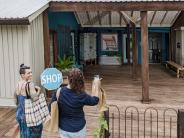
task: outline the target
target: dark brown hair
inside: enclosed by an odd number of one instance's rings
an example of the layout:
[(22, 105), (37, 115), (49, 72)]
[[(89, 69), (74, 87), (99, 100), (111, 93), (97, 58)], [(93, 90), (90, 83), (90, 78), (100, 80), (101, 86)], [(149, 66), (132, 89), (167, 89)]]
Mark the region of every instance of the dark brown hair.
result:
[(81, 69), (75, 68), (70, 71), (68, 76), (69, 82), (71, 89), (77, 92), (84, 92), (85, 91), (84, 78), (83, 73), (79, 70)]
[(26, 66), (23, 64), (21, 64), (20, 67), (19, 71), (20, 75), (23, 74), (25, 74), (25, 70), (28, 69), (30, 69), (30, 67)]

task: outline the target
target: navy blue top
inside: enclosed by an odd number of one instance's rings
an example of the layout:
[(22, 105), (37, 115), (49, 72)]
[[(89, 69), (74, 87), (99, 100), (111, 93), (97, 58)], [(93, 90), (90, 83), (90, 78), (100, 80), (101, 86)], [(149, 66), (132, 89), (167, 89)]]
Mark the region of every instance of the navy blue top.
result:
[[(70, 132), (77, 132), (81, 130), (85, 126), (86, 122), (83, 109), (84, 105), (88, 105), (92, 106), (98, 104), (99, 100), (99, 98), (95, 96), (91, 96), (84, 92), (79, 93), (75, 92), (70, 89), (66, 87), (63, 87), (60, 92), (60, 95), (58, 99), (59, 115), (59, 128), (65, 131)], [(56, 94), (54, 94), (52, 98), (52, 101), (56, 101)]]

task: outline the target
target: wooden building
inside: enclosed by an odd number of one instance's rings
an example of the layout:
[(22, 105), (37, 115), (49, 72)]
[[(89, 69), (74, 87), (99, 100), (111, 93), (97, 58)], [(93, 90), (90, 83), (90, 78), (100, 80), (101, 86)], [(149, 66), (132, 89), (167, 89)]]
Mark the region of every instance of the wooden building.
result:
[(44, 50), (43, 19), (43, 11), (48, 8), (48, 1), (46, 0), (39, 1), (35, 0), (31, 1), (27, 0), (23, 1), (21, 0), (13, 1), (7, 0), (2, 0), (0, 4), (0, 62), (0, 66), (1, 64), (0, 71), (0, 105), (10, 106), (15, 105), (13, 96), (16, 84), (19, 79), (19, 68), (20, 64), (25, 63), (23, 64), (28, 65), (32, 68), (33, 72), (33, 77), (34, 81), (39, 84), (39, 77), (44, 68)]
[[(95, 54), (97, 63), (101, 63), (100, 60), (114, 60), (114, 58), (120, 57), (121, 64), (132, 64), (133, 68), (132, 72), (133, 78), (136, 78), (136, 70), (137, 64), (142, 64), (142, 98), (143, 102), (149, 102), (149, 63), (164, 63), (168, 60), (172, 60), (183, 66), (184, 63), (183, 58), (183, 27), (182, 29), (184, 17), (183, 14), (184, 4), (183, 0), (158, 1), (146, 0), (142, 0), (138, 1), (134, 0), (89, 0), (80, 0), (82, 1), (74, 0), (31, 0), (33, 1), (25, 0), (26, 1), (20, 0), (14, 1), (6, 0), (2, 0), (0, 4), (0, 66), (0, 105), (13, 105), (13, 96), (14, 88), (19, 77), (18, 73), (19, 65), (23, 63), (30, 65), (34, 73), (34, 79), (39, 85), (39, 77), (44, 68), (53, 65), (57, 62), (57, 57), (66, 54), (71, 54), (75, 56), (74, 60), (79, 64), (85, 61), (81, 62), (81, 48), (82, 44), (81, 35), (89, 33), (93, 33), (96, 37), (94, 46), (97, 53), (92, 55), (93, 59)], [(108, 48), (104, 49), (102, 41), (103, 35), (112, 35), (116, 40), (108, 51)]]

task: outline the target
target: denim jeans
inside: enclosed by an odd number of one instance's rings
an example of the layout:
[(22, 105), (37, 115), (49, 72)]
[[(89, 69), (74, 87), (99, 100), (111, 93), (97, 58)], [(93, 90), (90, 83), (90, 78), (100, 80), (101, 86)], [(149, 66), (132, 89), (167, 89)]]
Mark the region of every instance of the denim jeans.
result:
[(59, 129), (59, 134), (61, 138), (86, 138), (86, 126), (84, 126), (84, 128), (77, 132), (68, 132), (61, 129)]

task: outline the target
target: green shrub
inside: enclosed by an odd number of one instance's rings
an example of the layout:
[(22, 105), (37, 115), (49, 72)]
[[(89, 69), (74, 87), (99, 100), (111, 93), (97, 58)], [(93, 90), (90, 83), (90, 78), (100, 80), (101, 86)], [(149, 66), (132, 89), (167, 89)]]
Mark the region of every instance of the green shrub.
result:
[(104, 134), (105, 130), (108, 130), (108, 126), (107, 122), (104, 118), (104, 116), (101, 112), (99, 119), (99, 128), (96, 128), (94, 132), (94, 138), (104, 138)]

